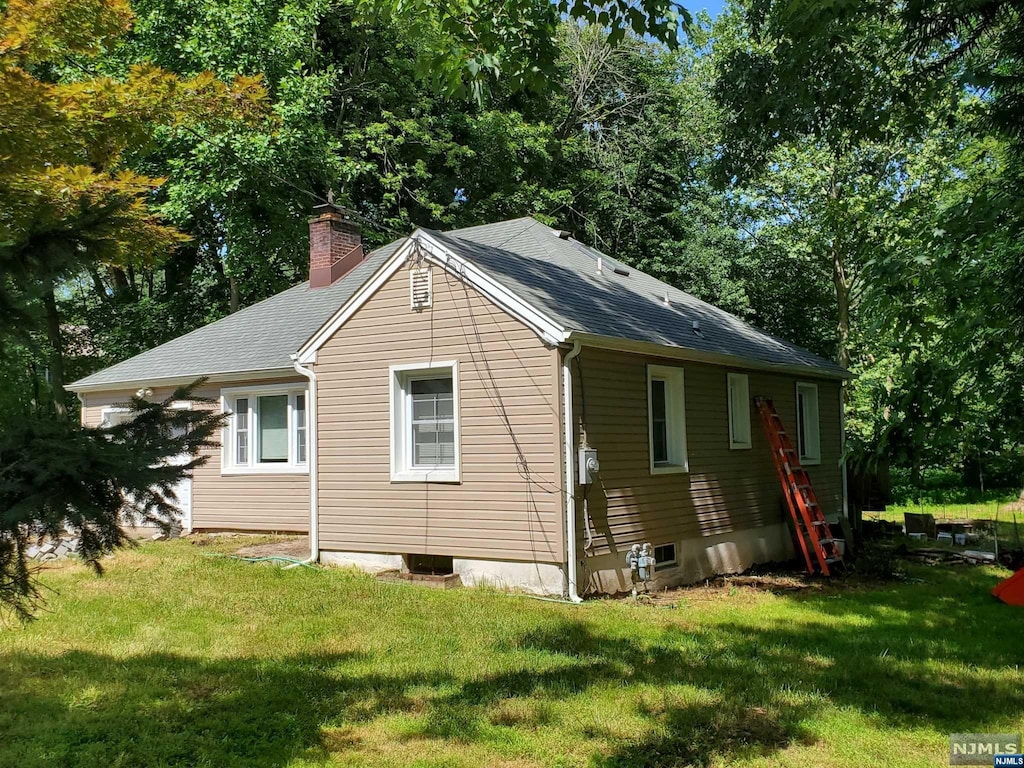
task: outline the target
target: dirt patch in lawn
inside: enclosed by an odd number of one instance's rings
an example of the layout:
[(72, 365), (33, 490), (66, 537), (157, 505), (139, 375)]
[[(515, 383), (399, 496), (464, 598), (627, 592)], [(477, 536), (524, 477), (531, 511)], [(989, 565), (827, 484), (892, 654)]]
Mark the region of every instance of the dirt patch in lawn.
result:
[(244, 557), (267, 557), (276, 556), (304, 558), (309, 556), (310, 548), (308, 537), (304, 536), (291, 536), (293, 537), (282, 538), (269, 542), (244, 546), (235, 551), (236, 555)]
[(689, 602), (715, 601), (728, 598), (735, 599), (737, 590), (749, 590), (753, 592), (767, 592), (775, 594), (790, 594), (804, 592), (812, 593), (825, 591), (829, 585), (819, 577), (808, 577), (790, 573), (768, 574), (745, 574), (717, 577), (698, 584), (681, 586), (651, 593), (639, 599), (660, 606), (674, 606), (682, 600)]

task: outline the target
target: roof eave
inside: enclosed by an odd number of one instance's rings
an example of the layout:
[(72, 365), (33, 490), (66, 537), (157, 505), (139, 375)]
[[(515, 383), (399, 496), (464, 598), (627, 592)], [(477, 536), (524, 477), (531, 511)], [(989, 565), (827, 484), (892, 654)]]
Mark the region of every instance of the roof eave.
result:
[(87, 383), (87, 377), (64, 387), (75, 394), (89, 392), (187, 385), (201, 378), (205, 378), (212, 383), (222, 383), (290, 377), (298, 377), (293, 367), (287, 367), (219, 372), (184, 376), (162, 377), (148, 377), (140, 379), (124, 380), (108, 382)]
[(568, 334), (567, 341), (579, 340), (584, 346), (649, 355), (659, 357), (776, 373), (781, 373), (839, 380), (849, 380), (855, 377), (849, 371), (824, 368), (808, 365), (780, 364), (741, 356), (710, 352), (617, 337), (611, 337), (574, 331)]

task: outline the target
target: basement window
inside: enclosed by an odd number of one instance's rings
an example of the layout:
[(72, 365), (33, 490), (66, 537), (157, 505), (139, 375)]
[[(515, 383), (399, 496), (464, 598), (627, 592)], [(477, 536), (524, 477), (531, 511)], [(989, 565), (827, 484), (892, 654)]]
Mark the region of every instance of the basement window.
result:
[(749, 379), (746, 374), (728, 373), (727, 377), (728, 411), (730, 449), (751, 449), (751, 412), (749, 392)]
[(678, 565), (675, 543), (670, 543), (657, 546), (654, 548), (655, 566), (655, 571), (664, 570)]
[(391, 482), (458, 482), (460, 478), (458, 400), (458, 366), (456, 361), (440, 363), (426, 363), (392, 366), (390, 370), (391, 384)]
[(797, 439), (799, 458), (802, 464), (810, 465), (819, 464), (821, 460), (818, 388), (816, 384), (799, 382), (796, 386)]
[(651, 474), (662, 474), (688, 472), (688, 465), (685, 428), (684, 384), (682, 368), (649, 365), (647, 369), (650, 470)]
[(406, 566), (409, 573), (423, 575), (449, 575), (454, 572), (452, 556), (415, 554), (407, 554), (405, 558)]
[(256, 389), (222, 389), (222, 409), (230, 414), (223, 436), (222, 474), (279, 473), (308, 473), (306, 391), (289, 384)]

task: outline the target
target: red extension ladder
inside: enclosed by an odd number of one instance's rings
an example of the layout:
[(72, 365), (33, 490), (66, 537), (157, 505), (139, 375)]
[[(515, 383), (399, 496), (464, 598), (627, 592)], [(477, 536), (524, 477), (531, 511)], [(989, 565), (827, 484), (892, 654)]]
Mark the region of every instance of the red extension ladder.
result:
[(806, 563), (807, 571), (812, 574), (818, 570), (825, 576), (831, 575), (833, 568), (843, 566), (842, 554), (819, 505), (808, 474), (800, 465), (798, 455), (770, 398), (758, 397), (754, 400), (771, 447), (774, 461), (786, 498), (787, 505), (795, 525), (799, 544)]

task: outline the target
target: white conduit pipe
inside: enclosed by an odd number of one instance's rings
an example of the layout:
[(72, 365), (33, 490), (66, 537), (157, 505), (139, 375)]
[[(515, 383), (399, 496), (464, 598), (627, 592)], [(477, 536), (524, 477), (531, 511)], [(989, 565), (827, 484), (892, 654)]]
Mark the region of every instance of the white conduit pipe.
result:
[(309, 381), (307, 400), (307, 458), (309, 470), (310, 515), (309, 528), (310, 555), (307, 560), (285, 567), (288, 569), (318, 562), (319, 556), (318, 521), (318, 486), (317, 389), (317, 379), (313, 370), (305, 367), (299, 362), (296, 355), (292, 355), (294, 369)]
[(575, 460), (572, 409), (573, 390), (572, 385), (571, 362), (581, 352), (581, 344), (579, 340), (574, 340), (572, 349), (563, 357), (563, 409), (564, 431), (565, 496), (566, 508), (567, 585), (568, 599), (575, 603), (583, 602), (578, 591), (578, 557), (576, 535), (575, 486), (574, 467)]

